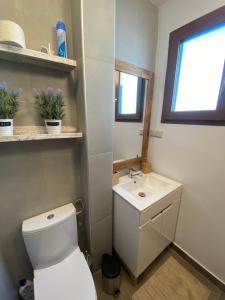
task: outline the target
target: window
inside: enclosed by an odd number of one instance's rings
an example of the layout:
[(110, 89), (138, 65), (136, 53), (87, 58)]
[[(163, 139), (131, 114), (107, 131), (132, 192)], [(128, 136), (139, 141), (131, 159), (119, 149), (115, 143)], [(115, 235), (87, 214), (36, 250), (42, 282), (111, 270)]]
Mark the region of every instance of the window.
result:
[(143, 116), (144, 92), (145, 94), (145, 83), (144, 79), (135, 75), (130, 74), (123, 72), (118, 72), (118, 83), (116, 86), (116, 96), (117, 96), (115, 108), (115, 117), (116, 121), (123, 122), (142, 122)]
[(203, 17), (184, 26), (170, 34), (170, 39), (167, 70), (162, 117), (162, 122), (175, 123), (225, 125), (225, 6)]

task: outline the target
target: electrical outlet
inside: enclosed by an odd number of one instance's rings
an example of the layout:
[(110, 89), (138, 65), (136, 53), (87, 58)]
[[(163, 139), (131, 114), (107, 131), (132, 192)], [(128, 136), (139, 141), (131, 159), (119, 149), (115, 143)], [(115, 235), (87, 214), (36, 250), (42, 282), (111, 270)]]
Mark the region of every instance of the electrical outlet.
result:
[(153, 137), (162, 138), (163, 136), (163, 131), (158, 129), (151, 129), (150, 132), (150, 136)]

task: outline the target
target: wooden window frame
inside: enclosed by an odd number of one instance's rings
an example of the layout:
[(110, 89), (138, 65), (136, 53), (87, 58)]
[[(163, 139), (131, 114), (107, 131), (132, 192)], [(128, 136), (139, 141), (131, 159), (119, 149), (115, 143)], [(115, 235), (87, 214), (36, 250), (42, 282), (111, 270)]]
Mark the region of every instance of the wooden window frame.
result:
[(115, 112), (115, 121), (118, 122), (135, 122), (139, 123), (143, 121), (143, 110), (145, 94), (145, 81), (142, 77), (138, 76), (137, 96), (136, 103), (136, 114), (120, 114), (119, 109), (120, 103), (122, 100), (119, 90), (120, 84), (120, 78), (121, 72), (124, 73), (135, 76), (133, 74), (129, 74), (128, 72), (119, 71), (117, 70), (119, 74), (118, 77), (118, 82), (116, 82), (116, 93)]
[(169, 45), (167, 68), (165, 86), (164, 94), (164, 98), (161, 123), (166, 123), (210, 125), (225, 125), (225, 91), (224, 93), (225, 85), (225, 63), (224, 67), (219, 96), (217, 107), (215, 111), (210, 110), (206, 111), (189, 111), (181, 112), (171, 111), (175, 83), (179, 52), (180, 43), (187, 38), (203, 31), (224, 23), (225, 25), (225, 6), (220, 8), (174, 31), (170, 34)]

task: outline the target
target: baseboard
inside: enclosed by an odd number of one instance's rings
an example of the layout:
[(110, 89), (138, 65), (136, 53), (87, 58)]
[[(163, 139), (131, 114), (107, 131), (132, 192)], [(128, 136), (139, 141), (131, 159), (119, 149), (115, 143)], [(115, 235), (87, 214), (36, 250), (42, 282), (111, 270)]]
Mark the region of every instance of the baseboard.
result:
[(213, 283), (224, 292), (225, 292), (225, 283), (221, 281), (218, 277), (213, 274), (203, 266), (195, 259), (188, 253), (175, 243), (172, 243), (171, 246), (172, 250), (173, 249), (188, 262), (196, 269), (201, 273)]

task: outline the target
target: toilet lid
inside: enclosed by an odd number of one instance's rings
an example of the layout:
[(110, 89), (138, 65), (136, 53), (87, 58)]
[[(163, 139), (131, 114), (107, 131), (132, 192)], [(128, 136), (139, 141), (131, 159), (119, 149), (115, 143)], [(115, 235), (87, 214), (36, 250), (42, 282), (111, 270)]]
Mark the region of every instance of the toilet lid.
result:
[(92, 275), (83, 254), (82, 254), (78, 247), (71, 255), (61, 262), (51, 267), (39, 270), (34, 270), (34, 286), (35, 300), (48, 300), (52, 299), (57, 300), (95, 300), (97, 299), (95, 287)]

